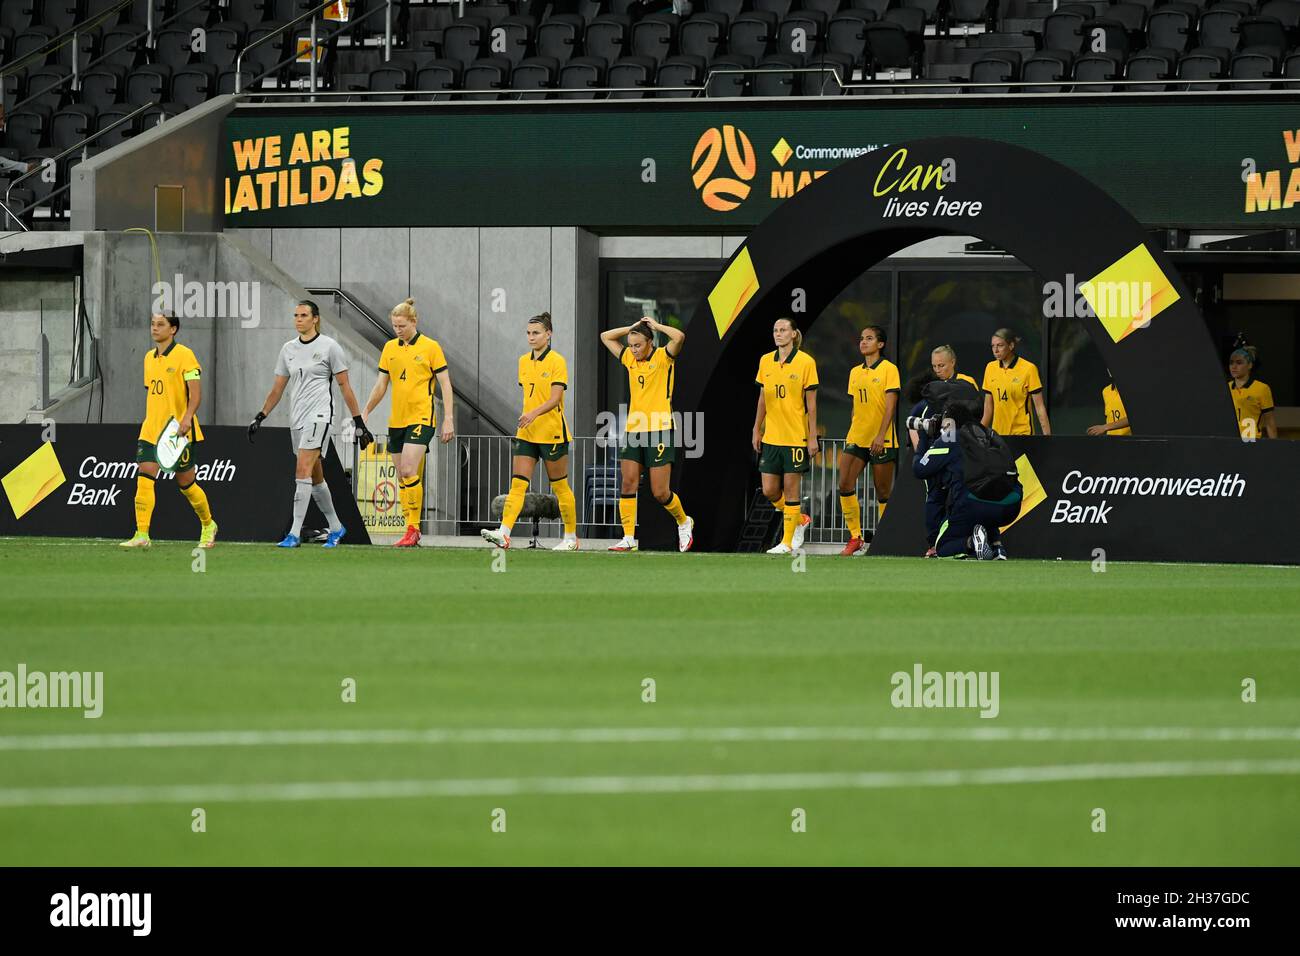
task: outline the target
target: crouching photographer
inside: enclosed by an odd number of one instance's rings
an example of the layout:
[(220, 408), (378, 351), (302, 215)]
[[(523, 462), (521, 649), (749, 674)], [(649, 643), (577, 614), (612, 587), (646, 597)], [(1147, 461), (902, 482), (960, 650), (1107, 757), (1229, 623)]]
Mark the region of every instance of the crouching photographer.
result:
[[(914, 460), (924, 454), (932, 443), (927, 432), (918, 430), (914, 425), (924, 421), (929, 417), (930, 407), (924, 396), (924, 389), (932, 382), (940, 381), (933, 372), (928, 371), (909, 381), (906, 396), (911, 409), (906, 420)], [(924, 507), (924, 517), (926, 532), (926, 557), (936, 557), (935, 542), (945, 517), (946, 489), (938, 479), (923, 479), (926, 491)]]
[[(980, 560), (1007, 560), (998, 529), (1018, 516), (1023, 492), (1012, 454), (1002, 438), (980, 423), (983, 396), (967, 382), (935, 382), (925, 386), (923, 394), (927, 407), (925, 415), (908, 419), (907, 426), (918, 433), (918, 453), (913, 462), (913, 475), (943, 489), (944, 518), (933, 544), (938, 557), (974, 557)], [(919, 445), (926, 443), (923, 454)]]

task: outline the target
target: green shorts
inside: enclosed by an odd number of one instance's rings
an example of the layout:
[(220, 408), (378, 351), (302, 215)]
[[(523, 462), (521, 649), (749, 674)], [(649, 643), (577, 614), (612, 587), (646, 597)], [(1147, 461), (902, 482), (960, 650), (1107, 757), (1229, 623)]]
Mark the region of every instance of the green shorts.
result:
[[(137, 442), (136, 463), (150, 463), (159, 464), (156, 455), (156, 444), (140, 439)], [(171, 471), (173, 473), (180, 473), (194, 467), (194, 461), (195, 453), (198, 442), (190, 442)]]
[(388, 452), (393, 453), (400, 452), (405, 444), (415, 444), (429, 446), (434, 435), (434, 426), (421, 423), (397, 428), (390, 428), (388, 432)]
[(879, 456), (872, 455), (868, 446), (862, 446), (846, 442), (844, 446), (844, 452), (866, 462), (877, 464), (896, 462), (898, 458), (898, 448), (885, 447)]
[(805, 446), (779, 446), (763, 443), (759, 466), (760, 473), (778, 475), (800, 473), (807, 473), (810, 469), (808, 451)]
[(516, 438), (513, 441), (513, 455), (548, 461), (555, 461), (565, 458), (569, 453), (569, 442), (564, 442), (540, 444)]
[(619, 460), (636, 461), (645, 467), (650, 468), (673, 464), (675, 460), (675, 434), (672, 429), (661, 431), (635, 432), (626, 433), (619, 454)]

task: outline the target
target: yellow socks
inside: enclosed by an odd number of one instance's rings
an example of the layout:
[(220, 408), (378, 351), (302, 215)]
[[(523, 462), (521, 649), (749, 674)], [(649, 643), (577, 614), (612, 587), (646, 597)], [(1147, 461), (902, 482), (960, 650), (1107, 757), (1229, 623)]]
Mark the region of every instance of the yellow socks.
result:
[(799, 501), (786, 501), (783, 510), (784, 533), (782, 541), (787, 547), (792, 546), (793, 537), (801, 519), (801, 506)]
[(420, 528), (420, 514), (422, 507), (422, 494), (421, 479), (418, 476), (399, 480), (399, 496), (408, 527)]
[(663, 505), (679, 526), (686, 522), (686, 515), (683, 507), (677, 494), (673, 493), (669, 501)]
[(525, 494), (529, 486), (529, 479), (514, 475), (512, 479), (510, 490), (503, 508), (502, 527), (507, 534), (511, 533), (513, 526), (524, 504)]
[(629, 495), (621, 494), (619, 500), (619, 516), (625, 537), (635, 539), (636, 518), (637, 510), (637, 495), (634, 493)]
[(856, 490), (845, 493), (840, 493), (840, 500), (842, 509), (851, 538), (861, 539), (862, 533), (860, 504)]
[(211, 520), (211, 514), (207, 498), (204, 491), (193, 481), (190, 485), (180, 488), (182, 494), (186, 497), (202, 525), (207, 525)]
[(147, 534), (149, 530), (152, 512), (155, 504), (155, 479), (140, 472), (137, 476), (137, 489), (134, 501), (137, 527), (137, 531), (143, 534)]
[(878, 520), (883, 517), (886, 507), (888, 499), (880, 499), (878, 502)]
[(566, 537), (576, 535), (576, 501), (566, 477), (551, 480), (551, 487), (556, 496), (564, 527), (564, 533)]

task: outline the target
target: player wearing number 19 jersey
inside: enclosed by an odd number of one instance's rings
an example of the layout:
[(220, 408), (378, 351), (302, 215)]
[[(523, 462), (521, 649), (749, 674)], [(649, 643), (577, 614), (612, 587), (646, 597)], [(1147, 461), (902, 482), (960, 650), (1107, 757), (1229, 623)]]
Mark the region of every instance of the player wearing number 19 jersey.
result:
[(195, 481), (194, 457), (196, 445), (204, 439), (196, 414), (201, 398), (201, 366), (192, 350), (176, 341), (181, 321), (173, 315), (154, 314), (151, 318), (150, 333), (155, 345), (144, 357), (143, 382), (146, 393), (146, 409), (137, 444), (137, 490), (135, 500), (136, 534), (120, 546), (127, 548), (148, 548), (151, 544), (149, 530), (155, 502), (155, 486), (160, 467), (157, 458), (157, 443), (164, 429), (173, 418), (179, 424), (179, 434), (190, 437), (190, 443), (174, 467), (177, 485), (194, 510), (201, 523), (200, 547), (211, 548), (215, 540), (218, 525), (212, 518), (206, 495)]

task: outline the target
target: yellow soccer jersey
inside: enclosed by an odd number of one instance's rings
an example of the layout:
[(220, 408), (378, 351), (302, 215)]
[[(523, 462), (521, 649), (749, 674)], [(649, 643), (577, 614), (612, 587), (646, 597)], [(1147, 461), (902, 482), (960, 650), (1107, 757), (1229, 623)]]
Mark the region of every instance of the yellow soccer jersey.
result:
[[(174, 340), (160, 355), (156, 347), (145, 354), (143, 365), (143, 381), (147, 394), (145, 418), (138, 437), (155, 445), (169, 419), (174, 418), (179, 422), (183, 417), (189, 401), (189, 382), (201, 380), (201, 366), (192, 350)], [(192, 441), (202, 441), (203, 437), (196, 413), (191, 430)]]
[[(528, 412), (541, 406), (551, 398), (552, 386), (559, 385), (568, 390), (567, 364), (563, 357), (548, 347), (535, 359), (531, 351), (521, 356), (518, 365), (518, 381), (523, 391), (523, 411)], [(516, 438), (543, 445), (570, 441), (570, 434), (564, 414), (564, 401), (562, 397), (559, 405), (534, 420), (528, 427), (518, 429)]]
[[(878, 433), (885, 414), (888, 393), (900, 394), (901, 389), (899, 371), (893, 363), (881, 357), (872, 365), (868, 366), (865, 361), (850, 372), (847, 392), (852, 397), (853, 409), (851, 424), (845, 442), (862, 447), (869, 447)], [(889, 421), (884, 438), (884, 448), (898, 448), (895, 421)]]
[(448, 367), (439, 342), (417, 332), (409, 344), (395, 338), (386, 343), (379, 359), (378, 370), (389, 375), (392, 386), (391, 410), (389, 428), (401, 428), (418, 424), (433, 426), (437, 423), (433, 408), (435, 376)]
[(784, 363), (779, 361), (779, 350), (767, 353), (761, 358), (755, 382), (763, 389), (766, 414), (764, 426), (763, 443), (789, 447), (803, 447), (807, 445), (808, 434), (805, 393), (819, 386), (815, 361), (806, 353), (795, 347)]
[(1273, 410), (1274, 404), (1271, 388), (1266, 384), (1253, 378), (1248, 378), (1244, 386), (1238, 387), (1235, 381), (1230, 381), (1230, 389), (1239, 425), (1241, 437), (1255, 439), (1264, 437), (1264, 430), (1262, 424), (1262, 415)]
[(1009, 366), (1003, 367), (995, 360), (988, 363), (985, 370), (982, 390), (993, 397), (992, 430), (1001, 435), (1030, 435), (1032, 431), (1029, 407), (1030, 396), (1043, 390), (1037, 367), (1027, 360), (1017, 356)]
[(979, 388), (979, 385), (974, 378), (964, 373), (957, 373), (955, 377), (958, 380), (966, 381), (977, 389)]
[(630, 348), (624, 348), (619, 360), (628, 372), (630, 396), (626, 432), (635, 433), (667, 430), (673, 427), (671, 402), (674, 383), (675, 361), (664, 347), (654, 349), (646, 360), (637, 362)]
[[(1112, 383), (1103, 388), (1102, 395), (1104, 404), (1106, 421), (1108, 425), (1126, 418), (1127, 414), (1116, 386)], [(1132, 434), (1130, 426), (1119, 429), (1113, 429), (1105, 433), (1108, 436), (1126, 436)]]

